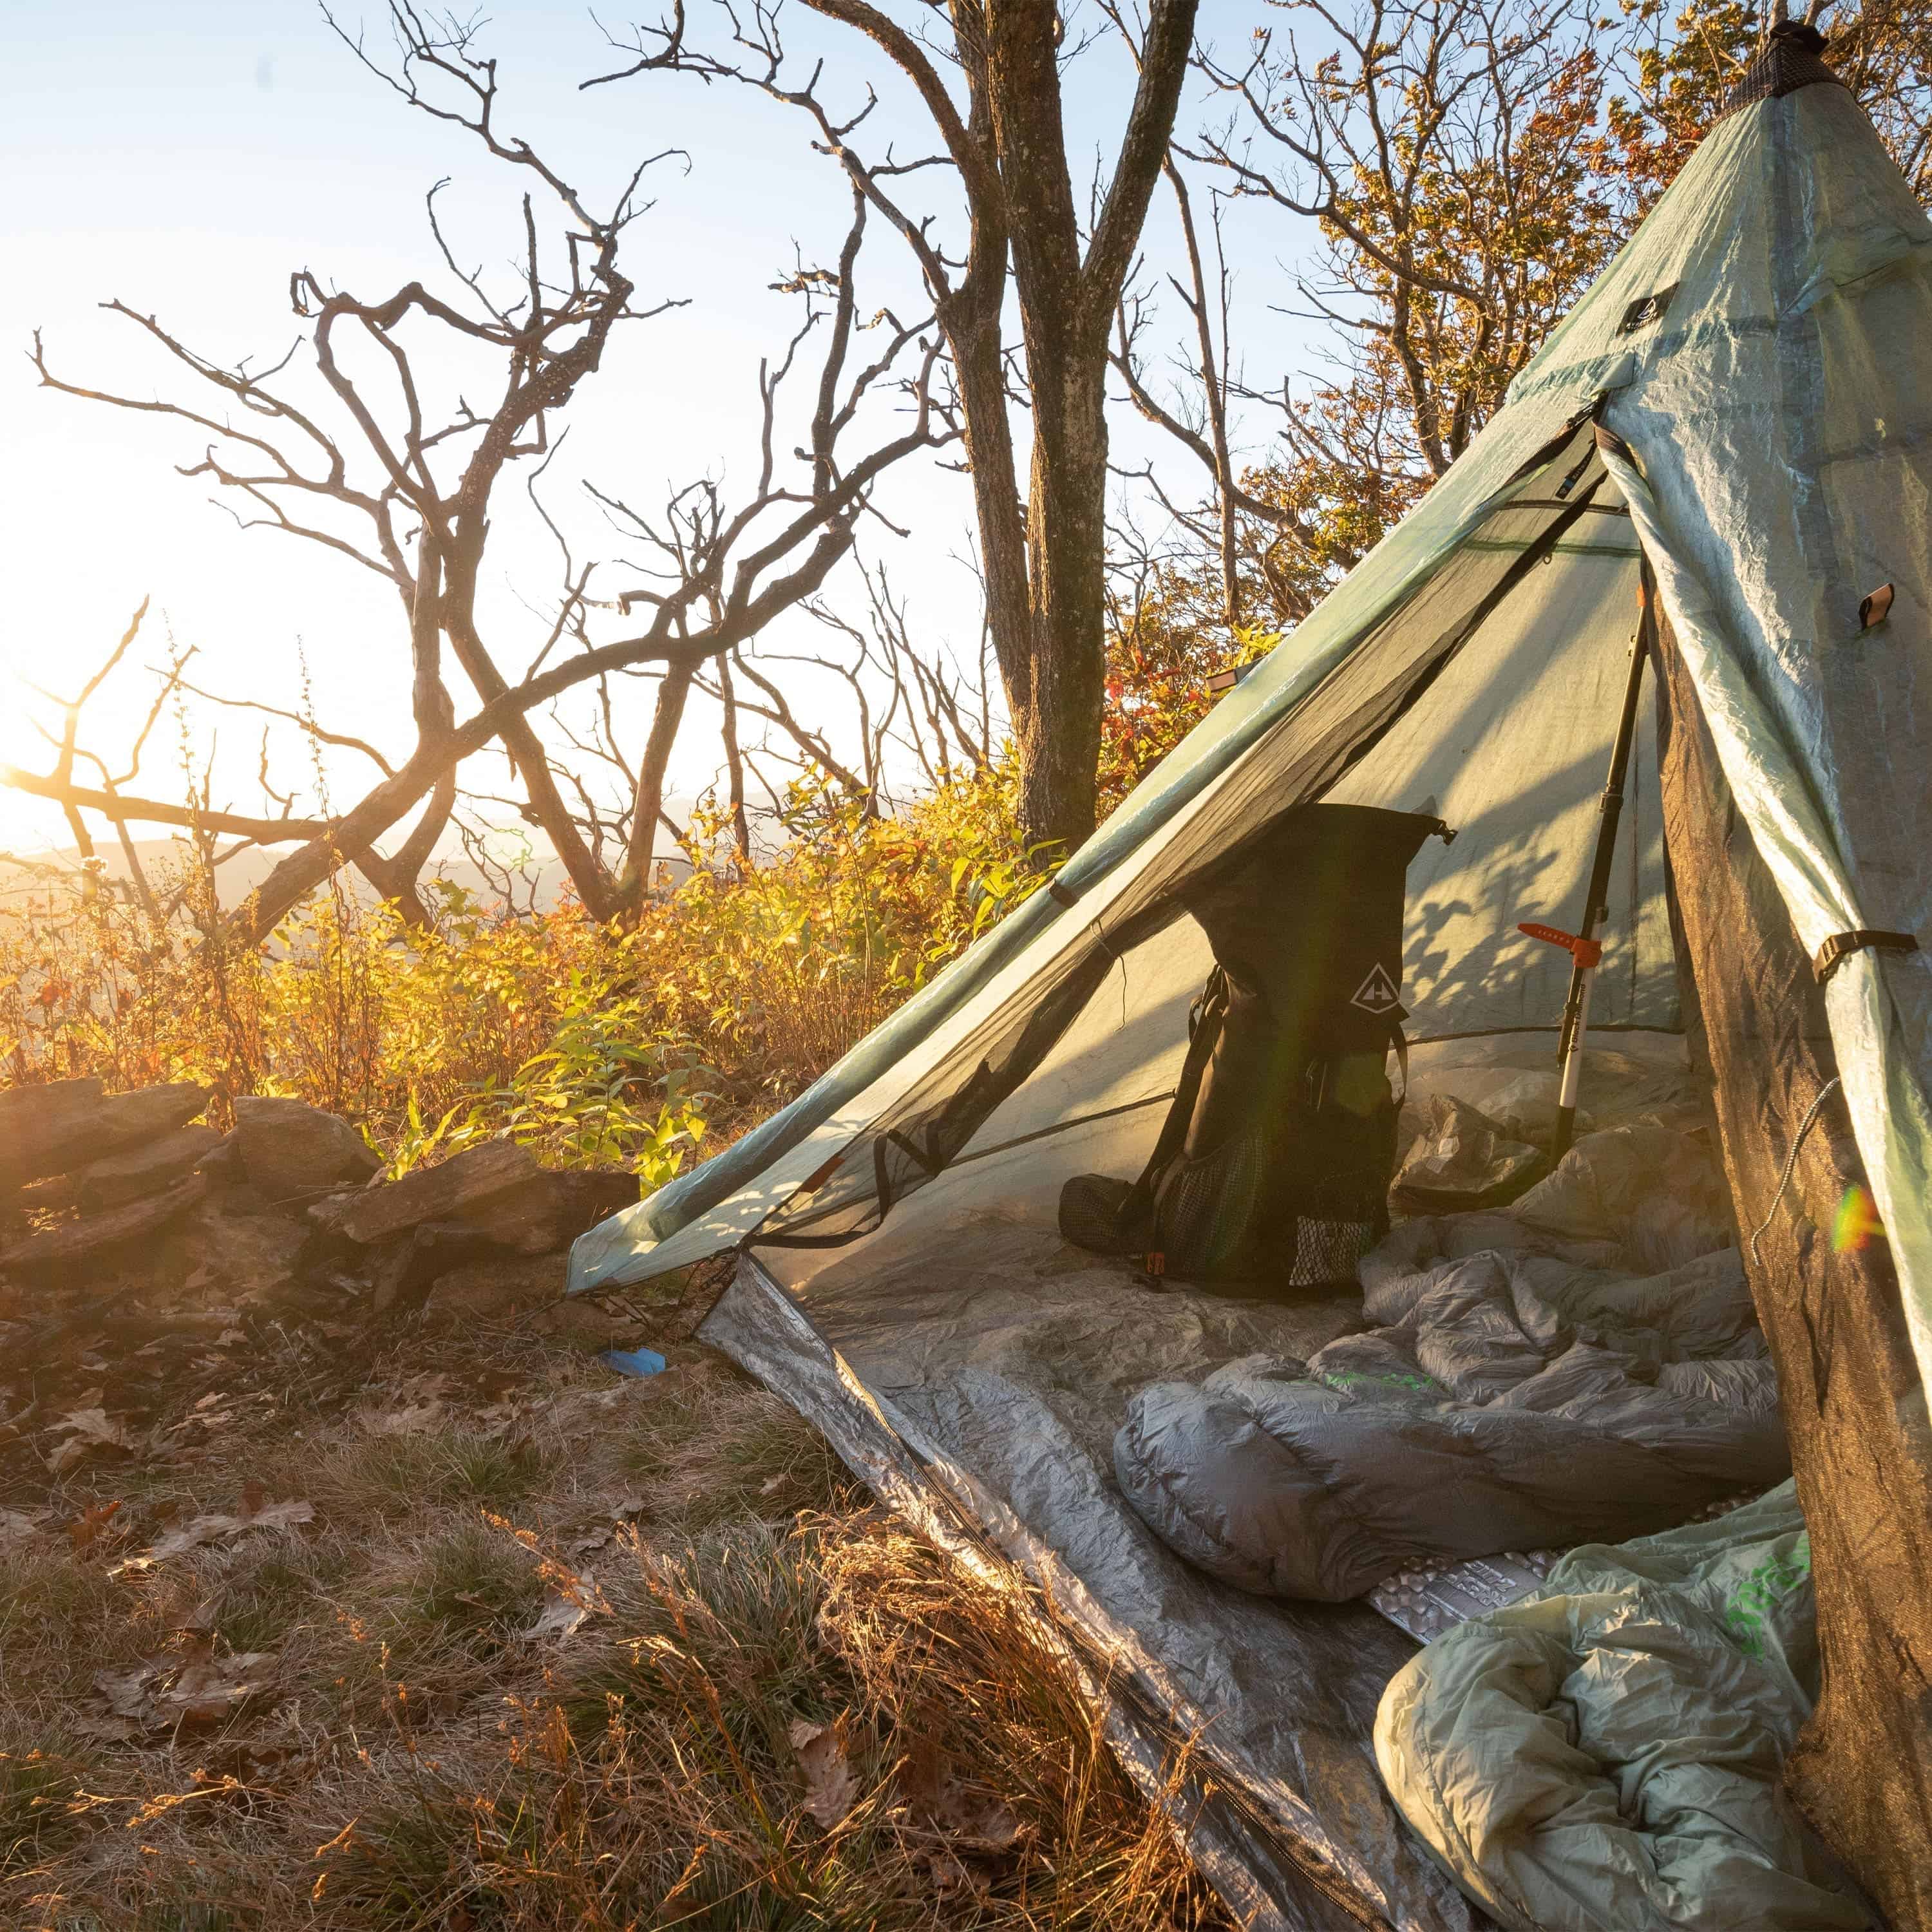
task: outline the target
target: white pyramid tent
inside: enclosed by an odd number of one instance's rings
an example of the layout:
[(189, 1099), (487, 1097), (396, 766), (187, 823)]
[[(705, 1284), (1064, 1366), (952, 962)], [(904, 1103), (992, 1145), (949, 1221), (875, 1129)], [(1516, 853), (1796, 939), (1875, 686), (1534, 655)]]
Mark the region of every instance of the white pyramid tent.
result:
[[(1108, 1669), (1116, 1742), (1152, 1766), (1172, 1738), (1208, 1724), (1218, 1794), (1193, 1822), (1192, 1844), (1217, 1885), (1264, 1924), (1468, 1925), (1468, 1910), (1406, 1834), (1376, 1783), (1361, 1707), (1406, 1652), (1393, 1632), (1229, 1592), (1132, 1540), (1102, 1495), (1118, 1392), (1180, 1360), (1193, 1369), (1257, 1345), (1222, 1306), (1168, 1295), (1142, 1322), (1118, 1301), (1047, 1295), (1059, 1187), (1073, 1173), (1132, 1174), (1146, 1156), (1186, 1050), (1186, 1009), (1213, 962), (1176, 889), (1280, 814), (1317, 800), (1437, 814), (1458, 832), (1411, 867), (1402, 994), (1414, 1040), (1555, 1034), (1569, 962), (1516, 931), (1523, 920), (1576, 927), (1647, 565), (1677, 667), (1664, 712), (1694, 705), (1736, 814), (1806, 958), (1820, 962), (1830, 1049), (1888, 1246), (1918, 1377), (1932, 1383), (1932, 966), (1908, 937), (1932, 934), (1932, 228), (1852, 98), (1800, 39), (1776, 44), (1642, 227), (1512, 386), (1507, 405), (1426, 500), (1181, 745), (1036, 896), (772, 1121), (576, 1246), (572, 1287), (616, 1288), (736, 1249), (737, 1278), (705, 1331), (817, 1418), (855, 1466), (960, 1550), (1017, 1558), (1056, 1592)], [(1656, 710), (1645, 705), (1634, 748), (1591, 1030), (1668, 1048), (1696, 1011), (1669, 881), (1710, 856), (1676, 848)], [(1760, 1123), (1773, 1175), (1814, 1092), (1799, 1090)], [(1864, 623), (1863, 600), (1888, 585), (1889, 614)], [(1780, 1047), (1713, 1039), (1734, 1060)]]

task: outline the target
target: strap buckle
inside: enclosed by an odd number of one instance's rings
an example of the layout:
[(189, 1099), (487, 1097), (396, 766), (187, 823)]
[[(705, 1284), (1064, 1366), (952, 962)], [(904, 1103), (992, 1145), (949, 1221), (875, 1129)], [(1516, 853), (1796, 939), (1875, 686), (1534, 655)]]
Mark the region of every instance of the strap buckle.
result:
[(1823, 985), (1844, 959), (1859, 951), (1870, 950), (1904, 952), (1916, 952), (1920, 949), (1917, 938), (1912, 934), (1867, 928), (1859, 928), (1830, 935), (1820, 946), (1811, 962), (1816, 982)]

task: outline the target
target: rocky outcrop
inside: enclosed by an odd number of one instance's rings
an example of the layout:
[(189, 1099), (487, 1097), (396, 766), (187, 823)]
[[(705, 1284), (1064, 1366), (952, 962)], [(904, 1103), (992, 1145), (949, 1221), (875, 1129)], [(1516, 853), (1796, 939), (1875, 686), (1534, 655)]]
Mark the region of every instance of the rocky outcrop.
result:
[(272, 1204), (298, 1205), (346, 1182), (364, 1180), (376, 1172), (381, 1162), (349, 1122), (292, 1098), (244, 1096), (235, 1101), (236, 1136), (241, 1160), (250, 1182)]
[(556, 1173), (515, 1142), (488, 1142), (392, 1181), (374, 1180), (379, 1161), (351, 1124), (302, 1102), (278, 1096), (238, 1097), (232, 1133), (189, 1122), (208, 1096), (188, 1084), (109, 1096), (98, 1080), (82, 1079), (0, 1091), (0, 1288), (10, 1281), (32, 1298), (66, 1290), (106, 1306), (136, 1292), (158, 1294), (183, 1322), (204, 1308), (225, 1318), (250, 1309), (329, 1322), (382, 1317), (418, 1306), (451, 1271), (508, 1264), (519, 1280), (562, 1282), (560, 1252), (584, 1229), (638, 1198), (637, 1178), (618, 1168)]
[(85, 1211), (96, 1211), (136, 1200), (165, 1188), (189, 1174), (222, 1143), (223, 1137), (205, 1124), (182, 1126), (142, 1146), (94, 1162), (73, 1178), (74, 1202)]
[(155, 1234), (202, 1199), (208, 1185), (202, 1176), (192, 1174), (165, 1190), (36, 1233), (0, 1249), (0, 1274), (38, 1274), (69, 1268)]
[(406, 1233), (425, 1223), (468, 1219), (470, 1213), (506, 1202), (514, 1210), (514, 1198), (542, 1186), (544, 1174), (529, 1150), (512, 1142), (496, 1140), (466, 1149), (434, 1166), (417, 1169), (385, 1186), (334, 1196), (310, 1208), (308, 1217), (319, 1226), (365, 1246)]
[(568, 1245), (580, 1232), (638, 1198), (637, 1178), (621, 1169), (601, 1169), (558, 1172), (542, 1168), (530, 1150), (513, 1142), (497, 1140), (464, 1150), (436, 1166), (414, 1171), (394, 1182), (330, 1198), (308, 1210), (316, 1226), (364, 1246), (378, 1245), (427, 1227), (472, 1232), (484, 1240), (525, 1255), (542, 1255)]
[(151, 1141), (200, 1116), (207, 1105), (208, 1093), (194, 1083), (178, 1083), (108, 1096), (98, 1078), (88, 1078), (0, 1090), (0, 1190), (10, 1190), (45, 1176), (66, 1174), (118, 1150)]

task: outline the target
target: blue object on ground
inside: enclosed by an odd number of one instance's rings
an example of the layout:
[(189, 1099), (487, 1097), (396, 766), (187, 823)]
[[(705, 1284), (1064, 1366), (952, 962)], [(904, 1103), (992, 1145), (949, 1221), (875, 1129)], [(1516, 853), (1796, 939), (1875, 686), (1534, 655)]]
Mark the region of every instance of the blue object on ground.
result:
[(649, 1377), (662, 1372), (668, 1366), (665, 1357), (646, 1347), (628, 1352), (614, 1350), (603, 1352), (598, 1359), (620, 1374), (638, 1377)]

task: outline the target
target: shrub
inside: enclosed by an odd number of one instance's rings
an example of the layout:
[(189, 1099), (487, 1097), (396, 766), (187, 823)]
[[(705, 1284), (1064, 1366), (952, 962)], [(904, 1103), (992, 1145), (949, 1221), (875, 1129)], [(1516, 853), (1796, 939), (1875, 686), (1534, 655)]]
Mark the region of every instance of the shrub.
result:
[[(784, 804), (788, 844), (763, 866), (701, 865), (677, 891), (650, 902), (628, 929), (594, 925), (572, 904), (517, 916), (447, 884), (430, 887), (435, 914), (426, 930), (336, 884), (293, 914), (267, 946), (248, 952), (227, 945), (210, 914), (160, 921), (109, 890), (95, 872), (76, 893), (40, 892), (0, 907), (0, 1067), (13, 1083), (94, 1074), (116, 1090), (188, 1078), (212, 1088), (218, 1123), (239, 1094), (290, 1094), (356, 1120), (395, 1174), (491, 1136), (518, 1139), (549, 1165), (625, 1164), (651, 1189), (791, 1097), (1032, 890), (1045, 874), (1016, 832), (1014, 773), (1007, 767), (960, 778), (897, 816), (880, 815), (818, 778), (795, 782)], [(702, 809), (694, 820), (694, 850), (720, 849), (720, 822)], [(178, 879), (158, 882), (192, 909), (196, 894)]]

